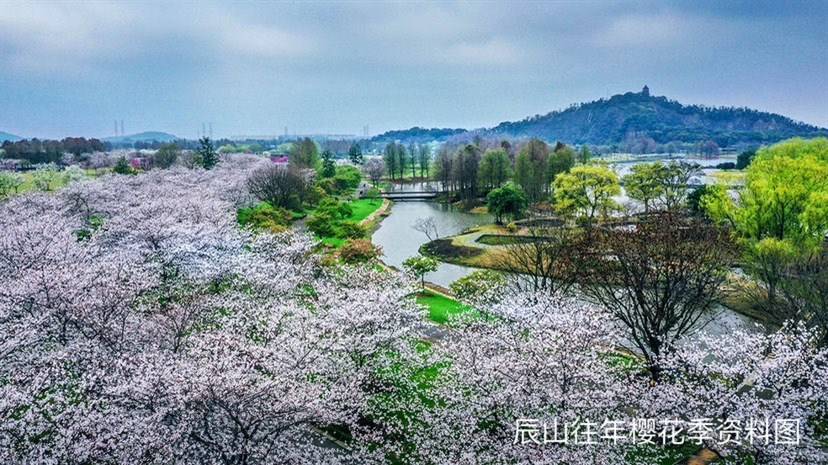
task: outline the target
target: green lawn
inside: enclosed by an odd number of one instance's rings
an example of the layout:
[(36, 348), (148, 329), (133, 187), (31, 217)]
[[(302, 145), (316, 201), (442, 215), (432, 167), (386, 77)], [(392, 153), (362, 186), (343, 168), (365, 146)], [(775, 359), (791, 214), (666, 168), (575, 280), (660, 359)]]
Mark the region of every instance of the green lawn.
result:
[(349, 203), (352, 210), (351, 216), (347, 219), (348, 221), (359, 222), (363, 220), (369, 216), (381, 206), (384, 201), (380, 198), (367, 198), (355, 200)]
[[(378, 209), (382, 205), (383, 201), (381, 198), (373, 199), (366, 198), (352, 201), (348, 203), (352, 210), (352, 214), (343, 220), (346, 221), (358, 223), (365, 219)], [(324, 245), (335, 248), (340, 248), (347, 240), (337, 237), (324, 236), (326, 237), (318, 237)]]
[(429, 309), (429, 319), (437, 323), (444, 324), (453, 316), (461, 314), (475, 310), (457, 301), (436, 293), (429, 291), (422, 291), (417, 296), (417, 302), (425, 306)]
[[(22, 194), (36, 190), (33, 180), (34, 176), (34, 171), (22, 172), (22, 183), (14, 195)], [(58, 190), (66, 186), (67, 182), (65, 177), (60, 175), (55, 177), (54, 181), (50, 183), (49, 192)], [(109, 169), (96, 170), (90, 169), (83, 169), (88, 178), (96, 178), (110, 171)]]

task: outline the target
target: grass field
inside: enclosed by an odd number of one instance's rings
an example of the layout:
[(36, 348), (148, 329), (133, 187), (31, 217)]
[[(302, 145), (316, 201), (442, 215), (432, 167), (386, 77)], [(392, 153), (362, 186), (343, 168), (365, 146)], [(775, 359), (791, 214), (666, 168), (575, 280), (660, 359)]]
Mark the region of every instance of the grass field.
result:
[[(360, 199), (349, 202), (352, 212), (350, 216), (344, 219), (344, 221), (358, 223), (365, 219), (378, 209), (383, 204), (383, 200), (381, 198), (373, 199), (369, 199)], [(337, 237), (324, 236), (326, 237), (318, 237), (324, 245), (335, 248), (340, 248), (347, 240)]]
[(448, 322), (451, 317), (472, 311), (473, 309), (457, 301), (436, 293), (429, 291), (425, 291), (417, 294), (417, 302), (425, 306), (429, 309), (429, 319), (434, 322), (442, 324)]
[(381, 206), (384, 201), (380, 198), (374, 198), (370, 199), (366, 198), (353, 201), (349, 203), (352, 210), (351, 216), (347, 219), (348, 221), (359, 222), (363, 220), (369, 216)]
[[(34, 171), (21, 172), (22, 183), (13, 195), (18, 195), (37, 190), (34, 183)], [(62, 172), (58, 172), (53, 181), (50, 182), (48, 191), (55, 191), (65, 187), (68, 181)], [(87, 178), (96, 178), (110, 171), (107, 169), (98, 170), (88, 169), (83, 169), (84, 172)]]

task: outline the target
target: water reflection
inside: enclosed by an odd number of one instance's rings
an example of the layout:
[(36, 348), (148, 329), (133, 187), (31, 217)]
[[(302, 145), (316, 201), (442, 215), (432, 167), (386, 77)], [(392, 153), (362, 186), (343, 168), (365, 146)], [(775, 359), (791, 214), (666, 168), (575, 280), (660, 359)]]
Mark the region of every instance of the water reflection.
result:
[[(418, 218), (433, 217), (440, 237), (454, 235), (470, 227), (492, 223), (493, 218), (486, 214), (472, 214), (457, 209), (449, 205), (433, 202), (398, 202), (393, 205), (390, 215), (382, 221), (379, 228), (372, 236), (372, 241), (383, 248), (383, 261), (388, 264), (400, 268), (405, 259), (417, 254), (420, 246), (430, 241), (425, 234), (412, 228)], [(473, 272), (476, 269), (441, 262), (437, 270), (426, 275), (425, 279), (441, 286), (447, 287), (454, 281)]]

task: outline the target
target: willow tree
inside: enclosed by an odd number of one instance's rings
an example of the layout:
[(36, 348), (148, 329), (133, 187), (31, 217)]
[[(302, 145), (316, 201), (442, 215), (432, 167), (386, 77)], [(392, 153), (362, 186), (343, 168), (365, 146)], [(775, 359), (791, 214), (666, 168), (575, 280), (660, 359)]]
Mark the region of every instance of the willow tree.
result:
[(743, 245), (749, 272), (764, 283), (768, 301), (773, 303), (776, 298), (777, 285), (782, 278), (782, 271), (788, 262), (814, 253), (820, 249), (828, 232), (828, 138), (819, 138), (811, 140), (793, 139), (759, 150), (747, 170), (745, 185), (734, 197), (722, 187), (715, 188), (702, 198), (702, 204), (711, 218), (731, 227)]
[(620, 182), (617, 175), (608, 167), (600, 165), (582, 165), (574, 168), (568, 173), (558, 175), (554, 182), (554, 195), (557, 211), (589, 225), (593, 224), (598, 216), (605, 217), (619, 206), (612, 197), (621, 194)]

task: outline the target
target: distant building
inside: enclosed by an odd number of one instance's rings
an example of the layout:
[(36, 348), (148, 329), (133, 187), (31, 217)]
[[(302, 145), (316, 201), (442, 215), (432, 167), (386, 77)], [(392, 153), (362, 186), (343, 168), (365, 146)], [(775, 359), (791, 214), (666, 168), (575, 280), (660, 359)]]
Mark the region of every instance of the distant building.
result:
[(271, 156), (271, 162), (277, 165), (287, 165), (289, 162), (289, 157), (287, 156)]
[(642, 88), (641, 94), (645, 97), (649, 97), (650, 95), (650, 91), (647, 85), (644, 85), (643, 90)]

